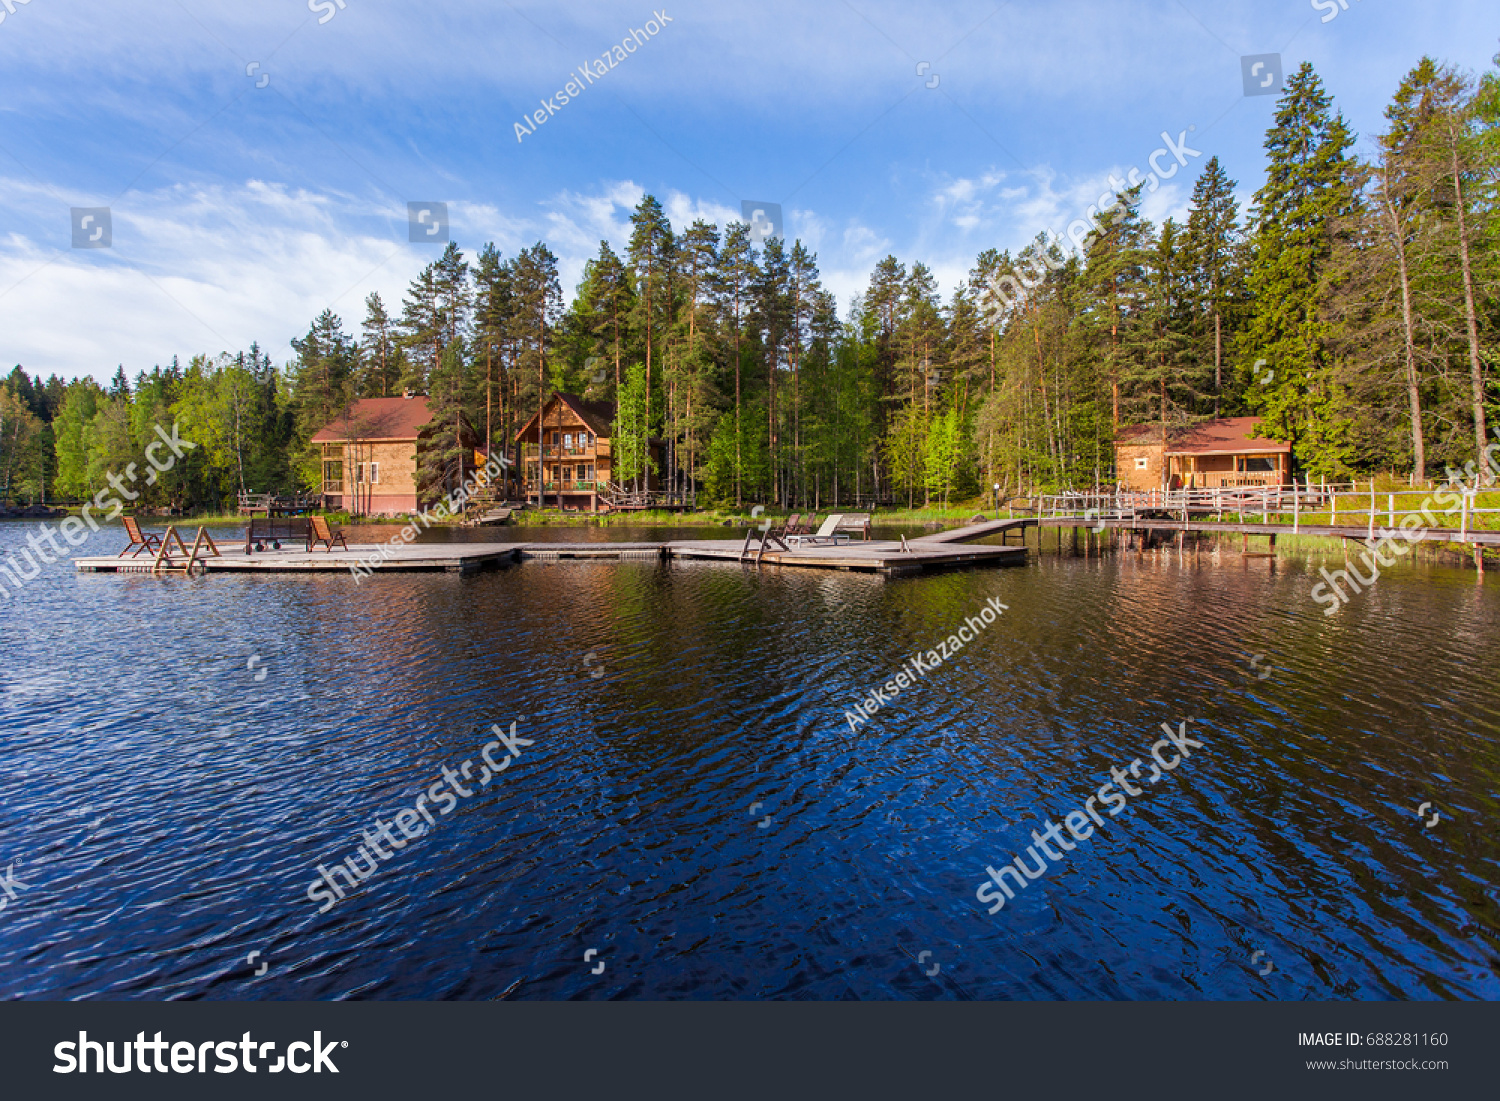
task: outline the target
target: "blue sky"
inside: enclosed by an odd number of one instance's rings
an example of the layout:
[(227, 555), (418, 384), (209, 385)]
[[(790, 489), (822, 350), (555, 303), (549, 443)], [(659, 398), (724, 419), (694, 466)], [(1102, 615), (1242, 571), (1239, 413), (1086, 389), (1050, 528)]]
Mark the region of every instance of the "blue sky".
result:
[[(131, 375), (173, 357), (240, 349), (257, 339), (278, 364), (325, 306), (357, 331), (367, 293), (378, 290), (395, 312), (408, 282), (441, 247), (408, 242), (407, 202), (448, 202), (452, 237), (470, 257), (488, 240), (508, 256), (541, 238), (557, 253), (568, 298), (602, 237), (624, 250), (630, 210), (644, 190), (656, 194), (679, 230), (699, 216), (725, 224), (748, 198), (782, 203), (787, 234), (809, 244), (843, 312), (883, 255), (926, 262), (949, 294), (985, 247), (1018, 247), (1046, 229), (1062, 232), (1107, 185), (1184, 129), (1201, 155), (1145, 199), (1149, 217), (1181, 216), (1200, 165), (1217, 154), (1247, 199), (1258, 184), (1275, 97), (1243, 95), (1240, 55), (1280, 52), (1287, 72), (1310, 60), (1367, 148), (1397, 82), (1424, 53), (1479, 71), (1500, 48), (1500, 11), (1492, 0), (1352, 0), (1331, 19), (1310, 0), (922, 4), (834, 0), (755, 4), (535, 3), (464, 0), (122, 0), (0, 0), (0, 188), (0, 365), (107, 379), (121, 362)], [(566, 106), (553, 97), (577, 71), (658, 14), (671, 20)], [(112, 248), (71, 249), (70, 207), (110, 207)], [(557, 112), (518, 143), (514, 124), (550, 97)]]

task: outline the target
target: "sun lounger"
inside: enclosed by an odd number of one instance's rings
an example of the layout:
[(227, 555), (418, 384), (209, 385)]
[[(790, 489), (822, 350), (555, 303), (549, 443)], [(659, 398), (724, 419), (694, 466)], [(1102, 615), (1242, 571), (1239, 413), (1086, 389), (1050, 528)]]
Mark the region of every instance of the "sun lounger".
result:
[(845, 514), (830, 514), (815, 533), (787, 535), (785, 540), (791, 547), (837, 545), (849, 542), (850, 536), (837, 532), (843, 522)]

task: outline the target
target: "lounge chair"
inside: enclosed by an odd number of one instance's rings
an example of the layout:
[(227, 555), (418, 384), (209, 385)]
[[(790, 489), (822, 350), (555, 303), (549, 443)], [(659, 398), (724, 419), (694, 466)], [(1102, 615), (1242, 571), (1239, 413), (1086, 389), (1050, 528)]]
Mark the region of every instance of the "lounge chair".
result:
[(788, 535), (785, 540), (792, 547), (837, 545), (849, 542), (851, 538), (846, 534), (839, 534), (838, 530), (844, 519), (844, 514), (830, 514), (816, 532)]
[(342, 529), (332, 529), (325, 517), (317, 515), (309, 516), (310, 524), (308, 543), (308, 553), (321, 544), (326, 545), (328, 553), (332, 552), (336, 544), (346, 550), (349, 549)]
[(117, 556), (122, 557), (134, 551), (130, 556), (134, 557), (146, 550), (155, 550), (161, 547), (162, 534), (157, 532), (148, 532), (142, 531), (134, 517), (124, 516), (123, 523), (126, 531), (131, 541), (129, 546)]

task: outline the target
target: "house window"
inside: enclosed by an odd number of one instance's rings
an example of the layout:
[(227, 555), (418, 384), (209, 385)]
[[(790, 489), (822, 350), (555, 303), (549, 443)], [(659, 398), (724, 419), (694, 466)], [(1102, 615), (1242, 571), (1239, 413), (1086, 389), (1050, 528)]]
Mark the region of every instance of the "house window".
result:
[(1144, 470), (1148, 468), (1148, 459), (1144, 457), (1139, 457), (1135, 459), (1135, 467), (1139, 470)]
[(1243, 472), (1271, 472), (1276, 469), (1269, 458), (1256, 456), (1241, 458), (1239, 469)]
[(587, 472), (586, 480), (591, 481), (595, 480), (595, 468), (594, 464), (588, 464), (586, 468)]
[(369, 480), (370, 484), (379, 484), (379, 462), (371, 462), (369, 465)]
[(563, 437), (563, 447), (568, 450), (572, 450), (573, 446), (573, 433), (566, 433)]
[(560, 468), (560, 480), (566, 482), (571, 479), (572, 469), (570, 466), (564, 466)]

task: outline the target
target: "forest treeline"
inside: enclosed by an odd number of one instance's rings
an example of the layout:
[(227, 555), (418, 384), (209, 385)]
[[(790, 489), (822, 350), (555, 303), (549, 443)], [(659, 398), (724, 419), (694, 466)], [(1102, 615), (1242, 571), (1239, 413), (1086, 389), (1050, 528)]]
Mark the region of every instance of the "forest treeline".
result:
[[(309, 437), (358, 397), (428, 394), (434, 423), (420, 472), (426, 498), (451, 484), (459, 451), (487, 439), (502, 448), (546, 396), (558, 390), (619, 403), (614, 445), (626, 478), (637, 475), (648, 435), (669, 442), (664, 482), (714, 503), (769, 502), (802, 507), (876, 497), (910, 505), (964, 499), (997, 482), (1003, 494), (1114, 483), (1112, 442), (1122, 425), (1182, 426), (1215, 416), (1260, 415), (1263, 434), (1292, 442), (1301, 473), (1331, 480), (1388, 468), (1420, 478), (1475, 458), (1496, 415), (1497, 236), (1500, 232), (1500, 72), (1469, 75), (1425, 58), (1401, 80), (1385, 113), (1385, 129), (1362, 148), (1309, 64), (1287, 81), (1265, 142), (1268, 170), (1247, 211), (1217, 157), (1203, 164), (1185, 221), (1154, 225), (1140, 214), (1141, 187), (1125, 190), (1077, 255), (1044, 234), (1017, 254), (988, 249), (946, 302), (926, 265), (885, 257), (842, 317), (801, 241), (753, 243), (746, 224), (672, 226), (654, 196), (639, 201), (623, 256), (603, 241), (566, 307), (553, 254), (540, 242), (506, 259), (490, 244), (471, 259), (453, 244), (413, 280), (397, 312), (372, 293), (356, 330), (326, 309), (294, 343), (295, 359), (278, 369), (258, 347), (98, 383), (31, 378), (19, 366), (0, 386), (0, 499), (81, 498), (139, 458), (155, 424), (173, 422), (199, 447), (149, 490), (145, 503), (219, 507), (239, 492), (318, 488), (322, 473)], [(994, 293), (999, 281), (1019, 270), (1031, 288), (1024, 296)]]

